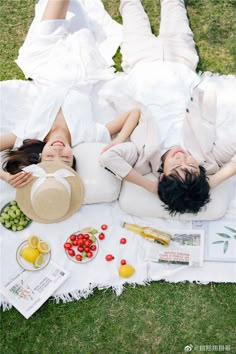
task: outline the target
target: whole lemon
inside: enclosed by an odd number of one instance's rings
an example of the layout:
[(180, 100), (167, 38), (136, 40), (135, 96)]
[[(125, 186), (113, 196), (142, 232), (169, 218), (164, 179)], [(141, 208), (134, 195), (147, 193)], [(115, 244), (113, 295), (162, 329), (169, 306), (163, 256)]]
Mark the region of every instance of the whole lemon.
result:
[(135, 272), (135, 268), (132, 266), (128, 264), (124, 264), (126, 265), (121, 265), (119, 268), (119, 275), (124, 278), (128, 278), (132, 276)]
[(35, 263), (35, 262), (38, 257), (40, 253), (39, 253), (38, 249), (34, 248), (28, 246), (23, 249), (21, 253), (21, 257), (25, 259), (27, 261), (31, 263)]

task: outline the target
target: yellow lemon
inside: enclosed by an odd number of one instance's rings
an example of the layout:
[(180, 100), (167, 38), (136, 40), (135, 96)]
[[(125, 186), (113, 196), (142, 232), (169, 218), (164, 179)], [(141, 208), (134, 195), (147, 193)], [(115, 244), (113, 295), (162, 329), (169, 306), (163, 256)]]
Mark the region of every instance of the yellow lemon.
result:
[(34, 248), (27, 246), (29, 247), (26, 247), (22, 250), (21, 255), (25, 260), (31, 263), (34, 263), (39, 255), (40, 254), (38, 250), (39, 249)]
[(34, 266), (38, 268), (42, 267), (42, 266), (45, 262), (44, 257), (41, 253), (36, 259), (34, 265), (36, 265)]
[(37, 236), (33, 235), (29, 237), (28, 241), (28, 245), (33, 248), (37, 248), (38, 242), (39, 244), (40, 238)]
[(45, 254), (49, 252), (50, 251), (50, 247), (49, 244), (44, 241), (39, 241), (38, 245), (37, 243), (37, 247), (38, 251), (42, 254)]
[(135, 270), (136, 269), (132, 266), (128, 264), (124, 264), (126, 265), (121, 265), (119, 268), (119, 275), (124, 278), (126, 278), (130, 277), (134, 274)]

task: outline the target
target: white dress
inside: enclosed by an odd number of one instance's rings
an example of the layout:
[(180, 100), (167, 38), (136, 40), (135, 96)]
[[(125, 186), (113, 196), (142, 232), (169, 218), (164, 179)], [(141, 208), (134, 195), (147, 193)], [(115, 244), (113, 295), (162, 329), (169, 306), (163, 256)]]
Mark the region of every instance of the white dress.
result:
[[(92, 106), (92, 92), (94, 84), (114, 78), (114, 70), (111, 66), (112, 56), (120, 43), (120, 25), (113, 21), (106, 12), (100, 0), (88, 1), (86, 5), (83, 0), (74, 0), (70, 5), (66, 20), (54, 20), (40, 21), (46, 4), (46, 0), (41, 0), (36, 8), (36, 14), (23, 45), (20, 49), (16, 62), (23, 71), (26, 77), (32, 79), (39, 88), (39, 94), (33, 105), (30, 116), (25, 125), (17, 126), (13, 131), (18, 138), (17, 145), (25, 138), (35, 138), (43, 140), (48, 133), (61, 107), (72, 138), (72, 147), (82, 142), (110, 141), (110, 136), (105, 126), (94, 122)], [(106, 38), (102, 32), (96, 37), (93, 32), (92, 20), (95, 10), (106, 24), (107, 30), (110, 26), (113, 41), (111, 46), (111, 39)], [(104, 22), (99, 29), (104, 29)], [(89, 13), (87, 12), (86, 6), (89, 8)], [(105, 51), (103, 56), (101, 50)]]

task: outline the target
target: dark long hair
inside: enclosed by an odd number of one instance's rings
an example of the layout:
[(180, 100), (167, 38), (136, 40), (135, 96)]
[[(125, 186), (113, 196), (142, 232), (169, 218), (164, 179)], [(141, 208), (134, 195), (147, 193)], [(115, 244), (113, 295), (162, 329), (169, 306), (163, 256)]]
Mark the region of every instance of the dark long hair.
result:
[[(45, 142), (35, 139), (25, 139), (20, 147), (15, 149), (11, 149), (6, 151), (3, 157), (3, 164), (2, 166), (3, 170), (8, 172), (14, 175), (22, 170), (23, 168), (32, 164), (38, 164), (40, 161), (40, 154), (46, 144)], [(73, 155), (73, 163), (72, 168), (76, 171), (76, 161)]]

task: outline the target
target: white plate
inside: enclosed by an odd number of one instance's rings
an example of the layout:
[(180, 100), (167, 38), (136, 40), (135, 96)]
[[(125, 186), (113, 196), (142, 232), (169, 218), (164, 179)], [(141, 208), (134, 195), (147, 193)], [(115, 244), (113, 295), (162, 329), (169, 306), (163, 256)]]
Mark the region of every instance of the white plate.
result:
[[(93, 260), (96, 256), (98, 252), (99, 246), (99, 245), (98, 241), (96, 237), (93, 233), (93, 236), (95, 236), (96, 240), (93, 244), (97, 245), (96, 246), (96, 250), (91, 252), (93, 252), (93, 257), (91, 258), (85, 258), (80, 261), (78, 261), (73, 257), (69, 255), (67, 250), (65, 248), (65, 252), (68, 258), (76, 263), (82, 264), (87, 263)], [(64, 242), (70, 242), (71, 244), (70, 237), (72, 234), (77, 235), (83, 232), (79, 231), (78, 231), (73, 233), (67, 238), (68, 239)], [(82, 254), (77, 249), (78, 246), (72, 246), (72, 248), (75, 252), (75, 254)], [(91, 236), (92, 235), (88, 232), (85, 233), (87, 233)]]
[(42, 269), (45, 268), (48, 264), (51, 258), (51, 251), (48, 252), (50, 253), (44, 254), (43, 253), (44, 261), (45, 261), (43, 265), (41, 267), (37, 268), (34, 266), (34, 264), (27, 261), (22, 257), (21, 256), (21, 252), (27, 245), (28, 247), (28, 242), (26, 239), (25, 241), (21, 243), (17, 249), (16, 254), (16, 259), (19, 265), (26, 270), (31, 271), (37, 271)]

